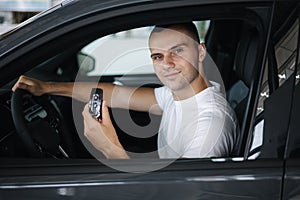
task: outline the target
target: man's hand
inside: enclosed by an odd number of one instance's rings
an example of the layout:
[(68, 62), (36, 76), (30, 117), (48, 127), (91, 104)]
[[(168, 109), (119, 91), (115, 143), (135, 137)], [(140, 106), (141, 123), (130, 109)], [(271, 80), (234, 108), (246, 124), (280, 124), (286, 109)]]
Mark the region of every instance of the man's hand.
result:
[(24, 89), (28, 91), (32, 94), (36, 96), (40, 96), (44, 94), (44, 88), (45, 82), (40, 81), (36, 79), (31, 78), (24, 76), (20, 76), (19, 80), (16, 82), (12, 89), (14, 91), (18, 88)]
[(84, 134), (87, 139), (91, 142), (94, 147), (100, 151), (108, 158), (129, 158), (124, 149), (120, 143), (117, 135), (111, 121), (108, 109), (105, 100), (102, 105), (102, 120), (98, 121), (94, 118), (93, 118), (89, 112), (88, 105), (85, 106), (83, 111), (82, 113), (84, 120)]

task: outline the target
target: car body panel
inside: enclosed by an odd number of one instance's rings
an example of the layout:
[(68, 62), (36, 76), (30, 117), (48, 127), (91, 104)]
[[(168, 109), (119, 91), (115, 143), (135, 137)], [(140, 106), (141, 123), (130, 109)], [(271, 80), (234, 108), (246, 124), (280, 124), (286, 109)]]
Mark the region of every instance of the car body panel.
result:
[[(182, 20), (189, 20), (196, 16), (206, 19), (211, 12), (212, 19), (218, 20), (225, 16), (229, 19), (246, 21), (259, 29), (258, 54), (255, 58), (255, 75), (252, 79), (250, 90), (252, 95), (247, 102), (246, 116), (243, 122), (242, 131), (245, 135), (241, 157), (201, 159), (180, 159), (171, 163), (169, 160), (150, 159), (116, 160), (105, 161), (123, 169), (132, 169), (130, 173), (117, 170), (109, 167), (94, 159), (38, 159), (14, 157), (10, 158), (1, 157), (0, 172), (0, 199), (75, 199), (187, 199), (296, 199), (300, 197), (299, 182), (299, 157), (291, 158), (287, 152), (282, 155), (260, 157), (255, 160), (247, 160), (252, 139), (252, 134), (256, 120), (256, 107), (265, 69), (265, 64), (269, 55), (269, 44), (282, 36), (281, 32), (289, 25), (289, 21), (281, 25), (285, 16), (290, 16), (280, 7), (291, 8), (286, 4), (291, 3), (299, 8), (299, 2), (295, 1), (249, 0), (236, 1), (232, 0), (172, 1), (118, 1), (77, 0), (65, 2), (37, 16), (14, 29), (0, 38), (0, 86), (6, 87), (20, 75), (26, 72), (34, 66), (46, 62), (51, 63), (53, 55), (55, 63), (68, 58), (68, 54), (72, 54), (96, 38), (120, 31), (167, 21), (176, 22)], [(287, 116), (292, 118), (293, 127), (288, 124), (290, 120), (285, 120), (286, 124), (291, 129), (282, 131), (288, 144), (295, 137), (297, 138), (299, 120), (296, 114), (287, 110)], [(138, 170), (158, 167), (163, 165), (167, 166), (160, 169), (145, 173)], [(293, 95), (293, 82), (288, 89), (287, 95)], [(287, 108), (292, 105), (294, 99), (290, 96)], [(9, 89), (3, 89), (4, 93), (8, 93)], [(274, 151), (278, 146), (268, 150)], [(90, 77), (90, 81), (98, 78)], [(280, 122), (280, 113), (275, 114), (279, 117)]]
[[(127, 199), (135, 199), (147, 196), (152, 199), (162, 199), (166, 198), (179, 199), (247, 199), (251, 198), (258, 199), (280, 199), (280, 192), (282, 172), (282, 162), (272, 161), (249, 161), (245, 162), (216, 159), (212, 161), (201, 160), (201, 161), (180, 160), (163, 169), (156, 172), (146, 173), (127, 173), (117, 172), (106, 167), (97, 162), (85, 165), (83, 162), (78, 166), (65, 164), (57, 170), (57, 165), (52, 168), (48, 166), (43, 169), (40, 165), (27, 167), (19, 176), (15, 175), (20, 171), (12, 167), (9, 169), (1, 170), (2, 174), (10, 175), (14, 175), (15, 179), (6, 179), (2, 176), (0, 186), (2, 197), (8, 197), (13, 198), (16, 191), (27, 199), (39, 197), (54, 199), (65, 195), (58, 191), (67, 190), (65, 196), (75, 197), (83, 197), (86, 199), (106, 199), (107, 197)], [(122, 165), (138, 165), (143, 166), (143, 160), (135, 160), (130, 162), (118, 161), (111, 161)], [(153, 164), (160, 165), (163, 161), (153, 160)], [(85, 173), (80, 172), (83, 167), (85, 169)], [(255, 190), (251, 189), (255, 183)], [(37, 194), (33, 191), (40, 191)], [(181, 170), (183, 166), (186, 170)]]
[(299, 189), (300, 182), (300, 178), (299, 158), (297, 159), (293, 158), (295, 159), (289, 159), (286, 164), (286, 173), (284, 183), (284, 190), (283, 199), (291, 199), (291, 200), (300, 198), (300, 187)]

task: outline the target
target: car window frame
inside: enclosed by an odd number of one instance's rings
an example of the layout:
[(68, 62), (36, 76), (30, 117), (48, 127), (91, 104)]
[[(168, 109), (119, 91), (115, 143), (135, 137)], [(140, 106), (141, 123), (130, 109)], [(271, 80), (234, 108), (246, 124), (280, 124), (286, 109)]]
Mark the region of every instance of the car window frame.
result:
[[(78, 39), (78, 35), (84, 35), (83, 30), (85, 25), (82, 25), (85, 20), (75, 23), (81, 24), (79, 28), (72, 30), (72, 28), (66, 29), (70, 32), (60, 33), (61, 35), (56, 32), (50, 35), (48, 40), (41, 45), (40, 44), (41, 37), (37, 39), (38, 41), (33, 44), (34, 48), (30, 53), (33, 53), (39, 51), (39, 48), (46, 48), (53, 38), (57, 39), (56, 43), (51, 46), (50, 49), (52, 55), (58, 52), (60, 52), (58, 46), (68, 46), (67, 44)], [(264, 39), (268, 32), (262, 27), (264, 22), (260, 21), (257, 13), (250, 9), (245, 14), (243, 5), (238, 4), (236, 5), (228, 6), (226, 14), (226, 18), (227, 17), (235, 19), (240, 19), (248, 21), (254, 25), (257, 21), (258, 26), (264, 30)], [(19, 57), (21, 61), (27, 63), (25, 68), (20, 70), (17, 74), (13, 73), (9, 68), (14, 65), (18, 65), (18, 62), (12, 62), (6, 65), (7, 73), (9, 74), (8, 78), (14, 76), (15, 78), (23, 73), (33, 65), (36, 63), (39, 63), (49, 57), (49, 55), (44, 55), (38, 59), (30, 60), (26, 59), (26, 54), (19, 53)], [(115, 23), (113, 26), (102, 28), (97, 28), (97, 30), (93, 30), (87, 39), (83, 42), (79, 42), (74, 48), (79, 49), (84, 45), (93, 40), (95, 37), (104, 36), (113, 31), (111, 30), (118, 31), (124, 30), (121, 22), (117, 27)], [(137, 23), (133, 26), (133, 24), (125, 29), (133, 28), (144, 25), (143, 26), (151, 24), (150, 21), (145, 20), (144, 22), (137, 21), (135, 14), (130, 16), (126, 16), (129, 21), (132, 20), (131, 24)], [(242, 129), (245, 131), (251, 129), (252, 121), (254, 120), (251, 120), (253, 113), (249, 113), (247, 118), (244, 120), (249, 123)], [(187, 20), (189, 17), (182, 13), (177, 16), (175, 14), (171, 15), (170, 20), (176, 22), (182, 14), (182, 20)], [(253, 94), (252, 97), (248, 102), (249, 106), (249, 110), (255, 106), (256, 97)], [(215, 13), (215, 17), (211, 17), (217, 19), (221, 18), (220, 11), (210, 11)], [(192, 16), (199, 12), (196, 7), (189, 8), (194, 11), (189, 14)], [(257, 63), (261, 63), (263, 59), (262, 53), (258, 59)], [(62, 34), (65, 37), (70, 37), (69, 41), (65, 41), (61, 36)], [(232, 12), (232, 10), (238, 9), (240, 5), (243, 9), (236, 12)], [(205, 11), (198, 16), (205, 19)], [(256, 79), (252, 86), (254, 89), (258, 82)], [(174, 8), (175, 11), (188, 8)], [(206, 8), (201, 7), (202, 11)], [(125, 16), (119, 16), (120, 19)], [(21, 47), (20, 49), (21, 53), (23, 51)], [(266, 42), (263, 39), (262, 43)], [(156, 16), (157, 19), (161, 17)], [(152, 22), (155, 18), (153, 16)], [(179, 11), (174, 13), (180, 13)], [(143, 14), (146, 16), (149, 14)], [(252, 16), (255, 19), (251, 19)], [(103, 23), (101, 20), (99, 23)], [(106, 21), (109, 23), (109, 20)], [(252, 92), (255, 94), (255, 91)], [(240, 14), (243, 13), (243, 15)], [(90, 18), (87, 19), (90, 20)]]

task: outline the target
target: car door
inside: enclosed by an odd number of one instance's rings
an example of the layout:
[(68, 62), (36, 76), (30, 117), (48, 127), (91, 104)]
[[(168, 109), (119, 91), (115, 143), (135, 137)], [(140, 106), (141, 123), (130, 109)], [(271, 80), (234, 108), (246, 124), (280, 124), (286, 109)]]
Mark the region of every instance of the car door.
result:
[(292, 45), (289, 49), (291, 50), (290, 53), (291, 61), (294, 65), (292, 75), (294, 79), (293, 104), (292, 104), (290, 121), (289, 128), (289, 132), (287, 144), (288, 144), (286, 151), (285, 157), (287, 161), (286, 162), (285, 172), (284, 187), (283, 199), (297, 199), (300, 197), (299, 182), (299, 122), (299, 79), (299, 42), (300, 38), (299, 29), (299, 22), (300, 20), (298, 12), (298, 17), (294, 22), (293, 26), (290, 29), (290, 35), (294, 35), (291, 37)]
[[(262, 144), (262, 155), (254, 159), (249, 159), (249, 150), (252, 144), (253, 132), (255, 128), (255, 122), (258, 96), (267, 57), (268, 42), (275, 13), (273, 1), (246, 1), (242, 2), (226, 1), (172, 1), (131, 3), (120, 1), (118, 5), (113, 2), (102, 3), (85, 0), (76, 2), (47, 15), (46, 21), (58, 20), (49, 27), (39, 21), (16, 32), (17, 37), (25, 32), (19, 45), (10, 50), (10, 56), (2, 52), (0, 83), (3, 85), (10, 78), (15, 78), (24, 73), (32, 66), (39, 66), (49, 59), (70, 48), (79, 53), (81, 48), (98, 38), (134, 28), (151, 26), (157, 23), (162, 23), (195, 20), (239, 20), (256, 30), (257, 44), (254, 49), (246, 50), (245, 62), (255, 61), (250, 74), (249, 89), (241, 122), (241, 133), (242, 141), (239, 155), (223, 158), (181, 159), (180, 160), (144, 158), (128, 160), (101, 160), (80, 158), (76, 159), (61, 159), (1, 158), (0, 183), (0, 198), (19, 199), (20, 195), (24, 199), (105, 199), (109, 198), (118, 199), (139, 199), (143, 198), (158, 199), (281, 199), (282, 183), (284, 162), (282, 154), (263, 154), (278, 148), (277, 143), (275, 146)], [(268, 118), (265, 122), (262, 134), (270, 133), (274, 122)], [(272, 100), (278, 103), (275, 91), (274, 96), (267, 104), (269, 111), (274, 107)], [(6, 46), (12, 46), (19, 41), (8, 37)], [(76, 11), (81, 9), (87, 13), (79, 12), (77, 17), (72, 14)], [(37, 33), (37, 26), (44, 28), (41, 33)], [(278, 5), (276, 13), (283, 12)], [(234, 80), (225, 80), (230, 86)], [(25, 34), (32, 36), (25, 41)], [(15, 66), (23, 66), (17, 72)], [(106, 76), (106, 81), (115, 81)], [(290, 106), (289, 97), (285, 106)], [(237, 43), (244, 39), (242, 34)], [(72, 61), (76, 62), (77, 57), (72, 57)]]

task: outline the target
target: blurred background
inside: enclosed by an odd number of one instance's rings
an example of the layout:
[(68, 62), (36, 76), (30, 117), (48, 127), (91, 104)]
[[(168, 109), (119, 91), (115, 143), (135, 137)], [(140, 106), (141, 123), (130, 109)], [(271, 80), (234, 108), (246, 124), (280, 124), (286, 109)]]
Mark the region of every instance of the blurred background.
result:
[(45, 10), (62, 2), (62, 0), (0, 0), (0, 35), (5, 32), (8, 31), (13, 28), (20, 23), (39, 13), (40, 12)]
[[(47, 9), (63, 2), (63, 0), (0, 0), (0, 35), (8, 31), (24, 21), (25, 21), (31, 17)], [(200, 22), (195, 22), (196, 25), (198, 29), (201, 40), (203, 41), (205, 35), (208, 27), (209, 25), (209, 21), (204, 21)], [(128, 37), (131, 37), (131, 32), (127, 31), (125, 35)], [(143, 35), (147, 34), (148, 33), (143, 33)]]

